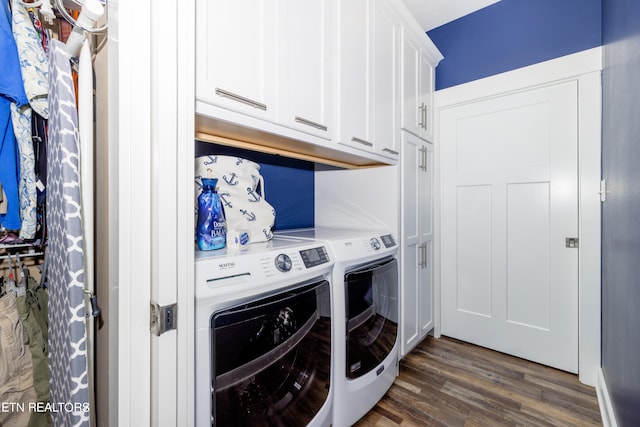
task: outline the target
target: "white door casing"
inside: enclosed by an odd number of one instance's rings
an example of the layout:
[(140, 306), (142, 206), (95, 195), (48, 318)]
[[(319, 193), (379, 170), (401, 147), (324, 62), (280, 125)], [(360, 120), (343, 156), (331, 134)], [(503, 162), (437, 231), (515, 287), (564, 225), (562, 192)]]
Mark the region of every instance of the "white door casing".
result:
[[(194, 42), (195, 0), (158, 4), (113, 1), (109, 3), (109, 213), (108, 263), (109, 267), (109, 322), (116, 331), (109, 336), (110, 380), (108, 400), (102, 410), (109, 413), (109, 424), (123, 426), (156, 426), (193, 425), (193, 215), (188, 206), (193, 206), (194, 112)], [(177, 329), (157, 337), (150, 332), (150, 303), (152, 299), (161, 305), (179, 303)], [(136, 7), (141, 7), (151, 12), (138, 16)]]
[[(447, 136), (445, 120), (448, 110), (482, 102), (490, 103), (500, 98), (557, 87), (575, 85), (576, 117), (574, 127), (578, 142), (574, 155), (579, 166), (574, 176), (578, 177), (577, 203), (580, 213), (577, 236), (565, 237), (580, 237), (580, 249), (565, 249), (577, 252), (578, 278), (575, 318), (579, 320), (575, 371), (579, 371), (581, 381), (594, 386), (599, 364), (600, 326), (599, 234), (600, 230), (599, 197), (600, 163), (600, 92), (601, 48), (595, 48), (564, 57), (439, 91), (436, 95), (438, 118), (439, 163), (442, 200), (439, 221), (442, 239), (441, 253), (436, 253), (436, 257), (441, 259), (441, 268), (436, 277), (436, 295), (442, 294), (441, 314), (436, 320), (436, 334), (447, 334), (447, 293), (451, 294), (451, 251), (452, 229), (457, 230), (457, 215), (452, 218), (447, 208), (453, 196), (457, 204), (458, 189), (451, 195), (447, 174), (451, 171), (450, 161), (451, 135)], [(483, 191), (492, 194), (493, 199), (504, 197), (500, 212), (490, 214), (506, 216), (508, 207), (513, 215), (519, 212), (521, 221), (526, 215), (538, 221), (538, 227), (546, 225), (520, 202), (527, 193), (544, 195), (544, 187), (539, 180), (531, 180), (529, 185), (503, 185), (502, 193), (494, 194), (491, 185), (463, 187), (460, 191), (464, 204), (483, 203), (487, 206), (499, 205), (482, 197)], [(528, 229), (521, 234), (507, 233), (507, 224), (503, 224), (502, 241), (504, 255), (510, 246), (514, 252), (509, 259), (511, 270), (505, 265), (495, 273), (503, 281), (502, 304), (505, 322), (507, 302), (517, 302), (518, 290), (522, 296), (523, 288), (512, 290), (511, 295), (505, 293), (507, 278), (515, 279), (519, 268), (526, 267), (527, 259), (522, 257), (525, 249), (518, 249), (518, 245), (534, 236), (536, 244), (532, 248), (540, 251), (542, 247), (537, 236)], [(542, 312), (532, 303), (527, 303), (518, 311), (511, 310), (512, 324), (532, 322)], [(474, 222), (489, 221), (487, 213), (485, 218), (466, 215), (466, 236), (479, 232)], [(466, 304), (476, 304), (476, 310), (481, 305), (476, 299), (467, 299)], [(483, 263), (471, 260), (472, 264), (482, 272)], [(495, 230), (485, 231), (485, 237), (498, 234)], [(476, 323), (467, 326), (476, 330), (483, 329)], [(550, 186), (547, 190), (550, 196), (558, 191)], [(462, 255), (471, 251), (466, 247), (462, 247)], [(549, 260), (549, 269), (553, 268), (554, 259)], [(558, 201), (548, 198), (549, 206)], [(525, 202), (530, 203), (531, 197), (524, 197)], [(515, 230), (513, 217), (510, 230)], [(549, 222), (548, 227), (555, 227), (555, 222)], [(453, 256), (457, 257), (457, 249), (453, 249)], [(512, 203), (507, 204), (507, 193)], [(525, 159), (535, 158), (526, 154)], [(527, 276), (524, 282), (533, 280)], [(527, 312), (527, 306), (535, 308)], [(470, 242), (468, 236), (463, 244)], [(496, 271), (495, 263), (490, 266)], [(517, 173), (528, 171), (523, 169)]]

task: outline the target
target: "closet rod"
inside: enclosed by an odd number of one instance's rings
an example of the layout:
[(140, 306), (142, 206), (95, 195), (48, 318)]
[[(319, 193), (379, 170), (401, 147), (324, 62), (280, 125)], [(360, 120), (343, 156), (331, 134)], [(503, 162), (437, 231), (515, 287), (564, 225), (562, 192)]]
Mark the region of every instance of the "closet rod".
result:
[[(42, 256), (46, 253), (42, 252), (28, 252), (26, 253), (22, 253), (20, 254), (21, 258)], [(5, 255), (0, 255), (0, 260), (10, 259), (9, 258), (9, 254)], [(12, 258), (16, 256), (17, 253), (11, 255)]]

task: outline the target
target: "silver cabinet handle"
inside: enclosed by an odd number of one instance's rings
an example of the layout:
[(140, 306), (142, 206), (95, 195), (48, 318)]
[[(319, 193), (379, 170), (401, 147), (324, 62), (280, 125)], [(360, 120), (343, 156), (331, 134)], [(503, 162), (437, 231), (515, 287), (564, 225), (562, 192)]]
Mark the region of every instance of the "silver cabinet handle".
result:
[(427, 262), (428, 260), (427, 243), (424, 243), (424, 268), (427, 268), (428, 264)]
[(327, 131), (327, 126), (318, 123), (298, 116), (295, 116), (295, 121), (318, 129), (323, 131)]
[(423, 153), (424, 159), (424, 172), (427, 172), (428, 170), (428, 151), (425, 145)]
[(426, 268), (427, 266), (427, 246), (426, 242), (424, 243), (423, 243), (419, 246), (420, 250), (420, 258), (419, 267), (422, 268)]
[(393, 155), (399, 155), (399, 152), (386, 147), (382, 149), (384, 150), (383, 151), (387, 152)]
[(418, 125), (419, 127), (424, 129), (425, 127), (425, 113), (426, 105), (423, 103), (422, 102), (419, 108), (420, 113), (420, 117), (421, 121), (420, 122)]
[(215, 88), (215, 93), (216, 95), (228, 98), (265, 111), (267, 110), (267, 105), (250, 99), (225, 90), (219, 88)]
[(428, 171), (428, 151), (426, 146), (423, 146), (423, 158), (424, 166), (423, 171), (426, 172)]
[(426, 162), (426, 147), (424, 146), (422, 146), (419, 151), (420, 151), (420, 155), (421, 157), (419, 167), (419, 169), (426, 172), (427, 171)]
[(356, 137), (352, 137), (351, 140), (351, 141), (359, 143), (367, 146), (371, 147), (374, 145), (370, 142)]
[(425, 104), (424, 107), (424, 120), (423, 118), (424, 128), (426, 130), (428, 130), (428, 122), (429, 124), (428, 115), (428, 105)]

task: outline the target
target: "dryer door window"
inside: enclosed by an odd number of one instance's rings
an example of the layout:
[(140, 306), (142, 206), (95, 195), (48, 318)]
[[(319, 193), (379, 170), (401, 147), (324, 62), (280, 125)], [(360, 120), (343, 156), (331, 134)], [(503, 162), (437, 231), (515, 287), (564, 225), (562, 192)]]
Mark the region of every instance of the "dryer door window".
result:
[(397, 334), (398, 274), (397, 259), (391, 258), (346, 273), (345, 277), (347, 358), (346, 365), (346, 376), (351, 379), (357, 378), (378, 367), (392, 350), (396, 342)]
[(322, 280), (314, 283), (247, 304), (215, 313), (211, 318), (212, 425), (221, 426), (304, 425), (310, 422), (327, 400), (330, 383), (331, 349), (331, 327), (329, 282)]

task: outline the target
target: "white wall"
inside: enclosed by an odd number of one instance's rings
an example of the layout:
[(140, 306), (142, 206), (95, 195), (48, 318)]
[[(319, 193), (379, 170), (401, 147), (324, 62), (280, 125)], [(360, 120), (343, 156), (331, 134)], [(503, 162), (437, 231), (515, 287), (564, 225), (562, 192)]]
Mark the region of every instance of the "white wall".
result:
[(373, 168), (350, 170), (328, 170), (315, 172), (315, 225), (319, 226), (358, 229), (389, 229), (397, 238), (399, 234), (399, 217), (400, 213), (399, 180), (398, 166), (382, 166)]

